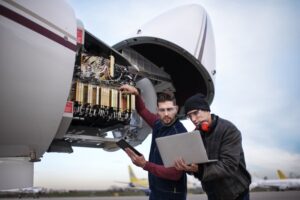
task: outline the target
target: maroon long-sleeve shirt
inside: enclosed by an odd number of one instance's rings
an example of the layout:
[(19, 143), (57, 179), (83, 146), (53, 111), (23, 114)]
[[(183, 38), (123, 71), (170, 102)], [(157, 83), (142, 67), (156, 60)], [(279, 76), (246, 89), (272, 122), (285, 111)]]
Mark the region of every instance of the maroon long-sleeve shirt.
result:
[[(183, 173), (184, 172), (180, 171), (177, 170), (173, 167), (167, 168), (162, 165), (160, 165), (150, 162), (146, 162), (146, 164), (143, 169), (161, 178), (167, 179), (175, 181), (180, 179)], [(155, 121), (159, 120), (159, 116), (155, 114), (150, 112), (145, 106), (144, 102), (139, 94), (136, 97), (136, 109), (137, 111), (140, 115), (147, 123), (151, 128), (153, 128), (155, 123)]]

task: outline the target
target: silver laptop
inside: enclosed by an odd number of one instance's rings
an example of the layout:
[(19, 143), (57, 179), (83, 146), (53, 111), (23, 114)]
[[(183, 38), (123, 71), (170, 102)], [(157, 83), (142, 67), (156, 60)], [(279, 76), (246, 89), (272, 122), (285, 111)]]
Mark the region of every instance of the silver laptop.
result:
[(188, 164), (195, 163), (204, 163), (215, 162), (218, 160), (209, 160), (199, 131), (198, 130), (190, 132), (183, 133), (162, 137), (156, 138), (156, 143), (160, 153), (163, 163), (165, 167), (174, 167), (174, 161), (181, 157), (182, 157), (184, 161)]

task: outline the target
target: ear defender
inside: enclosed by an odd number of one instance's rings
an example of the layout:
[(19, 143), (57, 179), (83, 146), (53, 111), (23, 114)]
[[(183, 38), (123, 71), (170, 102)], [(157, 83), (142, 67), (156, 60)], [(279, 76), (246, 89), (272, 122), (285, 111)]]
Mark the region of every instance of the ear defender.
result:
[(214, 130), (217, 124), (218, 118), (219, 117), (213, 114), (210, 116), (212, 117), (212, 121), (210, 125), (208, 122), (209, 121), (202, 121), (200, 125), (200, 130), (204, 132), (209, 132)]
[(202, 123), (201, 121), (200, 129), (204, 132), (209, 132), (210, 129), (209, 124), (207, 121), (203, 121)]

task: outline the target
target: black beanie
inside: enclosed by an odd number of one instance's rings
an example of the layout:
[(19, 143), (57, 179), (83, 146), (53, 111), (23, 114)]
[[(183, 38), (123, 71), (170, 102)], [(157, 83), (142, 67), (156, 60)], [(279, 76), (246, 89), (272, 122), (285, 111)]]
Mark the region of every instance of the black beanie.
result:
[(195, 95), (194, 95), (186, 100), (184, 105), (185, 113), (186, 115), (189, 111), (193, 110), (197, 110), (199, 109), (205, 111), (210, 111), (210, 108), (208, 103), (205, 99), (205, 96), (203, 94), (199, 93)]

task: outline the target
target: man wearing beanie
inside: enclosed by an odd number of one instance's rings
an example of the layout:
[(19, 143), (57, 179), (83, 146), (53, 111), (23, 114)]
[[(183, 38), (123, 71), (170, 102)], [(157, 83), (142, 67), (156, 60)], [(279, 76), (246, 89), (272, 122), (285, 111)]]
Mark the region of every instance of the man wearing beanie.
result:
[(152, 139), (149, 158), (149, 162), (145, 160), (144, 156), (139, 156), (128, 148), (127, 147), (126, 152), (134, 164), (148, 171), (148, 179), (151, 192), (150, 193), (149, 200), (186, 200), (187, 188), (187, 183), (186, 174), (181, 170), (177, 170), (173, 167), (169, 168), (164, 167), (161, 157), (156, 145), (155, 138), (186, 132), (187, 131), (183, 124), (177, 119), (176, 115), (178, 110), (175, 99), (173, 96), (163, 93), (157, 96), (157, 114), (152, 113), (146, 108), (137, 88), (129, 85), (121, 85), (120, 90), (124, 93), (134, 94), (136, 97), (136, 110), (152, 129)]
[(227, 120), (221, 118), (216, 115), (210, 113), (210, 109), (209, 105), (205, 99), (205, 96), (201, 94), (197, 94), (187, 99), (184, 106), (186, 115), (194, 124), (201, 134), (209, 159), (215, 159), (219, 161), (215, 162), (202, 164), (195, 164), (187, 165), (182, 159), (178, 159), (175, 163), (175, 168), (178, 170), (183, 170), (192, 173), (195, 177), (201, 181), (202, 186), (208, 197), (208, 200), (249, 200), (249, 186), (251, 182), (251, 177), (247, 170), (242, 145), (242, 139), (241, 134), (234, 124)]

